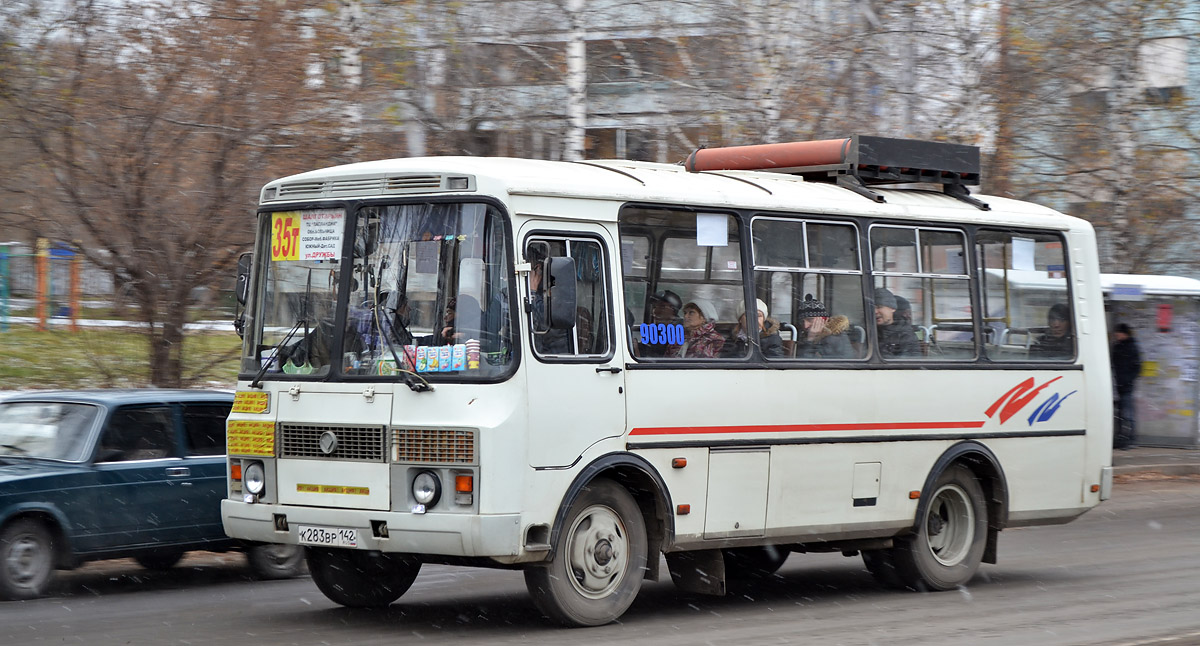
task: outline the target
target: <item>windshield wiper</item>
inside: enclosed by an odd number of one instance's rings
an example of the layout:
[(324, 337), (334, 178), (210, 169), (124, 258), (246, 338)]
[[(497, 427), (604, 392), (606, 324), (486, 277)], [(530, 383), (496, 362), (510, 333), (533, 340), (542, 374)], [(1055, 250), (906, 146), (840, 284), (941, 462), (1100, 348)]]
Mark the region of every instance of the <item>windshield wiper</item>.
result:
[[(267, 370), (278, 358), (282, 348), (294, 335), (301, 326), (306, 324), (307, 319), (301, 316), (296, 322), (294, 326), (274, 348), (271, 356), (262, 366), (248, 387), (262, 389), (261, 380)], [(279, 368), (282, 370), (282, 363)]]
[[(433, 386), (426, 380), (415, 373), (404, 369), (405, 364), (400, 359), (391, 340), (391, 334), (395, 328), (390, 316), (384, 331), (382, 324), (379, 328), (382, 339), (393, 359), (397, 372), (408, 387), (415, 392), (427, 392), (433, 390)], [(376, 294), (374, 305), (374, 316), (377, 324), (384, 320), (379, 317), (379, 309), (378, 294)], [(401, 323), (402, 328), (407, 332), (407, 327)]]
[[(269, 360), (264, 363), (248, 387), (262, 389), (261, 380), (268, 368), (278, 359), (281, 349), (293, 336), (302, 325), (306, 327), (306, 337), (309, 337), (307, 327), (309, 303), (311, 288), (312, 268), (310, 267), (307, 274), (306, 289), (301, 304), (301, 311), (293, 327), (275, 347)], [(283, 370), (282, 363), (279, 363), (279, 370)]]

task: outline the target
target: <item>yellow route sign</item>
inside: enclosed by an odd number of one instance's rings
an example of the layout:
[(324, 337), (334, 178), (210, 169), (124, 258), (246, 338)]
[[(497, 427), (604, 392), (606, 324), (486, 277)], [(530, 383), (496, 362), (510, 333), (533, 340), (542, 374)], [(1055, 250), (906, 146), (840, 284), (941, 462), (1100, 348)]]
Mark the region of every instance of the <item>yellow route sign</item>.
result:
[(231, 412), (236, 413), (261, 414), (269, 411), (269, 393), (260, 391), (256, 392), (244, 391), (236, 392)]
[(239, 455), (273, 457), (275, 453), (275, 423), (270, 421), (244, 420), (228, 420), (227, 425), (227, 451), (229, 455)]

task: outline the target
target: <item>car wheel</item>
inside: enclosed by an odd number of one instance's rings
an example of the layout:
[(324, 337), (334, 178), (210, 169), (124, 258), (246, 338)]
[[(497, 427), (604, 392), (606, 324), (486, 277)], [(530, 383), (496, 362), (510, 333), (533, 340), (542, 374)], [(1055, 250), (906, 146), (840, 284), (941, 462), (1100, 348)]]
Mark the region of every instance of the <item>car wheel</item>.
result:
[(155, 550), (135, 555), (134, 560), (147, 569), (156, 570), (168, 570), (174, 567), (184, 556), (184, 551), (180, 550)]
[(332, 601), (346, 607), (386, 607), (405, 593), (411, 586), (420, 571), (421, 562), (412, 556), (346, 549), (307, 548), (308, 566), (313, 580), (324, 595)]
[(35, 598), (44, 595), (53, 577), (56, 562), (54, 538), (42, 522), (27, 518), (14, 521), (0, 531), (0, 597), (15, 600)]
[(269, 580), (284, 579), (296, 577), (304, 573), (305, 552), (303, 547), (293, 545), (271, 544), (259, 544), (251, 547), (247, 550), (247, 559), (252, 570), (258, 578)]
[(955, 466), (942, 473), (934, 483), (929, 504), (925, 509), (923, 517), (918, 519), (918, 531), (912, 536), (898, 542), (892, 551), (897, 573), (905, 586), (918, 591), (936, 591), (953, 589), (968, 582), (975, 574), (981, 562), (986, 545), (987, 527), (987, 510), (982, 488), (974, 474), (964, 467)]
[(597, 626), (615, 621), (627, 610), (640, 590), (646, 570), (648, 544), (644, 520), (636, 502), (626, 490), (611, 480), (598, 479), (588, 484), (572, 504), (565, 518), (565, 523), (556, 539), (554, 556), (548, 563), (525, 568), (526, 585), (538, 608), (553, 620), (568, 626)]

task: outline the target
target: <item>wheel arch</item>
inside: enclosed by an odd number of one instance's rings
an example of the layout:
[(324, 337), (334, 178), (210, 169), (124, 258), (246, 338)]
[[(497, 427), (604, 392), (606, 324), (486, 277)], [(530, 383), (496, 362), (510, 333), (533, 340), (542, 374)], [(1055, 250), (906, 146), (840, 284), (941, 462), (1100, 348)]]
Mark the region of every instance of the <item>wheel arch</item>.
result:
[(64, 529), (69, 525), (67, 519), (60, 509), (50, 506), (31, 504), (19, 504), (5, 510), (0, 517), (0, 529), (22, 519), (32, 519), (42, 524), (50, 533), (54, 544), (56, 568), (64, 569), (75, 567), (76, 563), (69, 537)]
[(638, 504), (646, 526), (649, 558), (647, 563), (652, 581), (657, 579), (659, 559), (658, 555), (675, 534), (669, 490), (655, 468), (641, 456), (623, 451), (604, 455), (585, 466), (575, 478), (565, 493), (555, 516), (550, 538), (551, 551), (546, 558), (552, 558), (569, 509), (586, 485), (598, 478), (609, 478), (626, 489)]
[(983, 488), (988, 515), (988, 529), (987, 546), (984, 553), (983, 562), (996, 564), (998, 533), (1007, 526), (1009, 502), (1007, 479), (999, 460), (987, 446), (975, 440), (966, 440), (950, 446), (935, 462), (924, 481), (912, 529), (916, 533), (932, 499), (932, 487), (943, 472), (955, 465), (962, 465), (973, 473)]

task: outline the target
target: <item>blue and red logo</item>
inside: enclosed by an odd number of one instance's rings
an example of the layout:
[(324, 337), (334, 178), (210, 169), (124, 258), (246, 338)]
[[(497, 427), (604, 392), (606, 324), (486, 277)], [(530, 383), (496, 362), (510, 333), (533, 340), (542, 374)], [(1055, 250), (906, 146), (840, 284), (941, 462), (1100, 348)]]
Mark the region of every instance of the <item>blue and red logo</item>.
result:
[[(1037, 398), (1041, 392), (1054, 382), (1062, 378), (1060, 375), (1037, 387), (1035, 380), (1031, 377), (1023, 381), (999, 398), (985, 411), (985, 415), (991, 419), (999, 411), (999, 422), (1003, 424)], [(1063, 402), (1077, 391), (1073, 390), (1065, 395), (1055, 392), (1045, 399), (1033, 412), (1028, 418), (1028, 425), (1032, 426), (1035, 422), (1044, 422), (1049, 420), (1059, 409)]]

